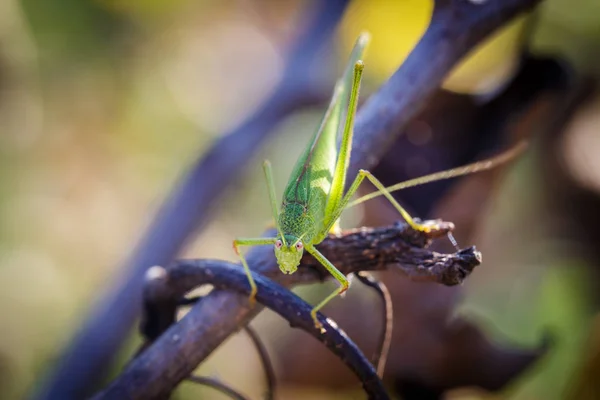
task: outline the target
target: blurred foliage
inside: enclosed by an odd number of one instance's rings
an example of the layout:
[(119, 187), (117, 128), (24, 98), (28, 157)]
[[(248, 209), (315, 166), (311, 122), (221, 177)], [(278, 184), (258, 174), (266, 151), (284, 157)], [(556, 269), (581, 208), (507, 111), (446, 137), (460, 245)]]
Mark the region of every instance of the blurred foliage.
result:
[(598, 21), (598, 2), (591, 0), (579, 0), (575, 1), (563, 0), (550, 0), (542, 3), (539, 11), (537, 24), (530, 40), (532, 49), (536, 52), (541, 53), (559, 55), (568, 61), (579, 70), (594, 74), (596, 76), (600, 75), (600, 67), (598, 49), (598, 41), (600, 37), (600, 25)]
[(41, 61), (41, 72), (45, 74), (52, 65), (56, 65), (56, 67), (77, 66), (77, 60), (88, 62), (113, 50), (123, 33), (121, 30), (122, 26), (117, 15), (110, 12), (98, 2), (70, 0), (40, 1), (32, 0), (22, 0), (21, 6), (31, 32), (35, 39), (37, 51)]
[[(0, 4), (0, 288), (2, 331), (0, 338), (0, 398), (21, 398), (53, 363), (94, 300), (111, 281), (116, 268), (133, 247), (161, 202), (192, 160), (204, 151), (215, 137), (250, 114), (271, 89), (281, 73), (281, 50), (290, 39), (298, 12), (305, 2), (239, 1), (6, 0)], [(545, 327), (552, 327), (558, 346), (539, 367), (505, 394), (521, 398), (559, 398), (581, 354), (591, 312), (586, 272), (580, 260), (569, 258), (542, 228), (520, 230), (543, 218), (533, 165), (526, 164), (502, 187), (503, 206), (490, 212), (494, 220), (485, 226), (505, 226), (504, 230), (482, 233), (486, 264), (467, 285), (468, 294), (463, 311), (486, 316), (482, 323), (522, 343), (534, 342)], [(500, 84), (512, 72), (524, 32), (531, 29), (535, 51), (564, 56), (581, 70), (598, 73), (598, 46), (600, 34), (596, 1), (547, 0), (532, 20), (521, 19), (491, 40), (452, 74), (447, 86), (457, 91), (482, 92)], [(293, 162), (318, 120), (321, 109), (309, 109), (292, 115), (277, 129), (281, 132), (246, 171), (240, 171), (239, 187), (226, 199), (208, 228), (184, 251), (187, 256), (235, 259), (230, 244), (233, 237), (259, 233), (271, 217), (258, 161), (266, 156), (274, 162), (277, 187), (282, 189)], [(342, 48), (350, 46), (358, 29), (369, 29), (374, 34), (366, 71), (380, 83), (400, 64), (426, 29), (432, 10), (432, 1), (354, 1), (340, 30)], [(262, 389), (262, 373), (245, 337), (233, 337), (200, 368), (203, 374), (217, 375), (257, 398)], [(209, 391), (184, 385), (177, 397), (190, 398)], [(550, 256), (533, 262), (539, 248), (554, 249)], [(535, 245), (523, 246), (523, 235), (535, 235)], [(257, 323), (268, 331), (269, 315)], [(512, 202), (512, 197), (531, 201)]]

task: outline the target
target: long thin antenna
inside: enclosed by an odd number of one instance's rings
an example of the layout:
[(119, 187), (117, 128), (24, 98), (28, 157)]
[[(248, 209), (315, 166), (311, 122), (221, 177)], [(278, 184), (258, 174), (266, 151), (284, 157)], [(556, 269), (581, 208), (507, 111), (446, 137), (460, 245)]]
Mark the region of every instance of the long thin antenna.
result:
[[(515, 158), (527, 148), (528, 142), (524, 140), (515, 145), (515, 146), (496, 156), (488, 159), (463, 166), (404, 181), (386, 188), (387, 192), (392, 192), (429, 183), (448, 179), (483, 171), (489, 170), (507, 162)], [(347, 207), (351, 207), (384, 194), (380, 191), (375, 191), (349, 203)]]

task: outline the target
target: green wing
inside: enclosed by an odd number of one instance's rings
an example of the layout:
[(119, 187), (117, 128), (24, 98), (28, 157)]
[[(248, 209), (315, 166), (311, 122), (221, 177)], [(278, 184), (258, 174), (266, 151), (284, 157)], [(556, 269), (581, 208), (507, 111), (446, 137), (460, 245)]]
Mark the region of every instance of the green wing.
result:
[(307, 147), (296, 163), (284, 192), (284, 203), (300, 203), (306, 205), (316, 221), (322, 220), (325, 206), (332, 184), (337, 157), (337, 138), (343, 115), (346, 110), (352, 81), (354, 66), (363, 56), (370, 37), (368, 33), (362, 33), (357, 39), (342, 78), (337, 81), (332, 98), (318, 128)]

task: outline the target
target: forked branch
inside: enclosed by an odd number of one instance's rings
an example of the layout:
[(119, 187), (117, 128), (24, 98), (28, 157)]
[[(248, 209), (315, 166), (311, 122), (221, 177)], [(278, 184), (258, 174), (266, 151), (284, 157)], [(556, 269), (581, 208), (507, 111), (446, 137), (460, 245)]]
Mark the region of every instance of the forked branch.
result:
[[(191, 290), (204, 284), (213, 284), (217, 290), (209, 297), (227, 294), (223, 289), (230, 289), (243, 294), (234, 296), (236, 303), (247, 305), (248, 282), (240, 265), (217, 260), (181, 260), (167, 268), (155, 267), (149, 271), (147, 284), (146, 319), (143, 326), (147, 336), (158, 339), (135, 359), (109, 388), (98, 395), (95, 399), (124, 398), (158, 398), (167, 394), (200, 362), (196, 357), (202, 357), (212, 345), (209, 338), (222, 335), (221, 326), (207, 322), (209, 301), (201, 301), (180, 321), (174, 325), (177, 301)], [(481, 254), (472, 247), (453, 254), (442, 254), (426, 250), (433, 238), (444, 235), (452, 229), (452, 224), (441, 222), (439, 230), (428, 233), (416, 232), (403, 223), (381, 228), (365, 228), (347, 231), (338, 236), (330, 236), (319, 247), (320, 251), (345, 274), (366, 270), (396, 269), (412, 279), (431, 281), (449, 285), (460, 284), (481, 261)], [(354, 372), (371, 398), (387, 398), (375, 369), (348, 337), (320, 313), (319, 318), (327, 330), (323, 335), (316, 329), (310, 316), (311, 307), (292, 293), (260, 275), (255, 275), (258, 291), (257, 300), (289, 321), (292, 326), (303, 329), (322, 342)], [(250, 265), (284, 286), (320, 281), (329, 276), (309, 254), (305, 256), (297, 273), (290, 275), (280, 274), (270, 245), (251, 253), (248, 258)], [(249, 315), (254, 316), (262, 308), (257, 306), (249, 311)], [(202, 344), (197, 341), (198, 334), (209, 339)], [(216, 319), (224, 310), (210, 310)], [(237, 322), (244, 325), (249, 318), (242, 318)], [(185, 353), (184, 359), (178, 356)]]

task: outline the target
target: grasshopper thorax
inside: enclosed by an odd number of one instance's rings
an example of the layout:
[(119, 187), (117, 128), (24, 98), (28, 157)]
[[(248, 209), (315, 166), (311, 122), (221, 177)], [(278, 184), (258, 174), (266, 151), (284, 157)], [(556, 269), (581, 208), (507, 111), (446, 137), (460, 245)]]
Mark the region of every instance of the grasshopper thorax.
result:
[(296, 271), (302, 257), (304, 248), (304, 245), (301, 239), (288, 235), (278, 238), (275, 243), (274, 248), (276, 258), (281, 271), (286, 274), (291, 274)]

